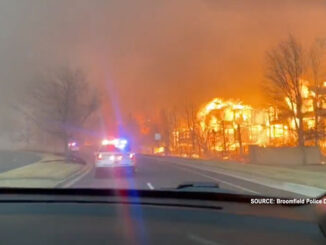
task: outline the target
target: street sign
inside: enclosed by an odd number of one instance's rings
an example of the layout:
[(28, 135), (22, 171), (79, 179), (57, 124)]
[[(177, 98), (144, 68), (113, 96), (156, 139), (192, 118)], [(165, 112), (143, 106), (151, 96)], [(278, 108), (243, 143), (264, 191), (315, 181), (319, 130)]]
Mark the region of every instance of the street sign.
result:
[(154, 136), (155, 141), (160, 141), (161, 139), (161, 134), (159, 133), (155, 133)]

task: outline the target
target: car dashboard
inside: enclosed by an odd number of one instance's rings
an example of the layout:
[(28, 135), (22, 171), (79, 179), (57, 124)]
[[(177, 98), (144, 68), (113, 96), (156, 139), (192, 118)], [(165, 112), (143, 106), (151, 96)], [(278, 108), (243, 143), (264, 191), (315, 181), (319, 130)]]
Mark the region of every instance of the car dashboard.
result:
[[(74, 190), (74, 195), (53, 192), (49, 194), (37, 192), (32, 195), (12, 192), (1, 195), (0, 202), (0, 244), (7, 244), (157, 244), (297, 244), (325, 244), (325, 239), (318, 226), (310, 205), (292, 207), (286, 206), (251, 205), (250, 203), (218, 200), (198, 200), (198, 198), (191, 198), (191, 193), (185, 194), (176, 193), (169, 196), (166, 191), (158, 194), (150, 191), (137, 192), (115, 191), (113, 195), (91, 195), (81, 190)], [(156, 197), (163, 194), (162, 198)]]

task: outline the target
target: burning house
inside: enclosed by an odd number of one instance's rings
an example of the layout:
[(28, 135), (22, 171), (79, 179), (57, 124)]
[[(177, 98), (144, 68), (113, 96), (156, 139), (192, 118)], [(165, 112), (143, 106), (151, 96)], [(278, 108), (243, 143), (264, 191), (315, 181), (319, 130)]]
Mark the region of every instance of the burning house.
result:
[[(284, 108), (273, 107), (265, 108), (254, 108), (237, 100), (224, 100), (220, 98), (214, 98), (197, 112), (196, 117), (196, 123), (175, 129), (172, 133), (173, 149), (170, 151), (180, 155), (213, 154), (220, 157), (227, 158), (233, 155), (240, 156), (247, 153), (250, 145), (262, 146), (263, 147), (272, 146), (276, 147), (289, 146), (294, 146), (297, 141), (296, 123), (298, 123), (297, 114), (294, 108), (290, 103), (288, 98), (284, 98)], [(325, 127), (326, 121), (326, 81), (320, 88), (312, 87), (308, 81), (301, 80), (302, 85), (301, 88), (303, 123), (305, 145), (319, 145), (323, 151), (326, 149)]]

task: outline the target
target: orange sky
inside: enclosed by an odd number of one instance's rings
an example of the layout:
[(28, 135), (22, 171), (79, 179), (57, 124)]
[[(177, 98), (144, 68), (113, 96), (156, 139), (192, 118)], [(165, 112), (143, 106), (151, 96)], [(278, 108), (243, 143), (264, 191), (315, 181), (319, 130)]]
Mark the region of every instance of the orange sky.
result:
[[(171, 3), (151, 4), (142, 6), (136, 5), (129, 9), (125, 16), (111, 26), (112, 34), (98, 33), (105, 38), (99, 41), (95, 35), (80, 49), (85, 49), (81, 58), (87, 60), (86, 65), (92, 67), (92, 73), (101, 84), (106, 83), (114, 84), (114, 91), (117, 95), (118, 102), (123, 111), (151, 111), (159, 108), (190, 103), (197, 105), (205, 103), (214, 97), (239, 98), (246, 103), (254, 105), (262, 105), (264, 96), (260, 87), (263, 78), (264, 56), (266, 51), (291, 33), (301, 40), (305, 45), (309, 45), (315, 37), (326, 38), (326, 7), (324, 1), (215, 1), (179, 1)], [(98, 46), (88, 45), (94, 41)], [(107, 48), (102, 47), (107, 40)]]
[(117, 113), (123, 115), (133, 111), (144, 113), (151, 113), (160, 109), (191, 103), (198, 106), (210, 101), (214, 97), (238, 98), (251, 105), (262, 105), (264, 96), (260, 88), (263, 77), (264, 56), (266, 51), (291, 33), (308, 46), (315, 37), (326, 38), (326, 2), (321, 0), (198, 0), (156, 1), (148, 0), (130, 1), (72, 0), (67, 1), (61, 0), (55, 1), (35, 0), (35, 4), (16, 3), (8, 0), (0, 2), (0, 24), (1, 32), (0, 53), (0, 79), (7, 82), (0, 84), (1, 97), (10, 100), (21, 88), (21, 82), (27, 82), (35, 73), (59, 64), (67, 64), (83, 68), (89, 76), (89, 81), (99, 86), (106, 104), (114, 103)]

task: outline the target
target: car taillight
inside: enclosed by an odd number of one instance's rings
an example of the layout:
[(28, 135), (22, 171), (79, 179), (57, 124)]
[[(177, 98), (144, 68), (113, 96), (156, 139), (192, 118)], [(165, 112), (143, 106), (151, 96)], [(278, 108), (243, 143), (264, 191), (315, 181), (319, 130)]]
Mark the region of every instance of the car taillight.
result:
[(135, 159), (135, 155), (136, 154), (132, 153), (130, 154), (129, 155), (130, 159), (134, 161)]
[(97, 160), (102, 160), (102, 155), (103, 154), (99, 153), (97, 155)]

